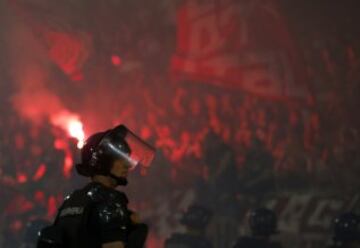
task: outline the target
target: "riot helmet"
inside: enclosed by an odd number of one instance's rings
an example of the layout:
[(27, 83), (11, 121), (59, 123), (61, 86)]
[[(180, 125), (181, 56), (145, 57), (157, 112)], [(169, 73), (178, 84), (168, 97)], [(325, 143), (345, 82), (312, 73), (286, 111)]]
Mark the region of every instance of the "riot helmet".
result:
[(147, 167), (151, 164), (155, 154), (155, 149), (133, 133), (124, 125), (120, 125), (104, 132), (99, 132), (92, 135), (87, 139), (81, 151), (81, 163), (76, 165), (76, 168), (79, 174), (87, 177), (91, 177), (95, 175), (103, 175), (112, 177), (123, 185), (126, 184), (124, 178), (120, 178), (111, 174), (111, 169), (115, 160), (120, 159), (131, 169), (133, 169), (139, 165)]
[(348, 212), (349, 213), (344, 213), (334, 219), (334, 239), (344, 241), (342, 242), (355, 241), (360, 241), (360, 229), (359, 231), (360, 223), (360, 217), (354, 213)]
[(202, 206), (198, 205), (191, 205), (183, 215), (180, 221), (181, 223), (182, 224), (188, 227), (196, 229), (205, 229), (211, 220), (212, 214), (210, 210)]

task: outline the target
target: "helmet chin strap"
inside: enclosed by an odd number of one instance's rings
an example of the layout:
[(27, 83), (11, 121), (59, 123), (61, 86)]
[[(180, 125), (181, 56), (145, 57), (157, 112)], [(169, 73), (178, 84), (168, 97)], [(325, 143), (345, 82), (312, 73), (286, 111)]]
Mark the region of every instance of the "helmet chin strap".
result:
[(120, 177), (115, 175), (111, 173), (108, 175), (117, 182), (115, 183), (119, 186), (126, 186), (128, 184), (128, 180), (124, 177)]

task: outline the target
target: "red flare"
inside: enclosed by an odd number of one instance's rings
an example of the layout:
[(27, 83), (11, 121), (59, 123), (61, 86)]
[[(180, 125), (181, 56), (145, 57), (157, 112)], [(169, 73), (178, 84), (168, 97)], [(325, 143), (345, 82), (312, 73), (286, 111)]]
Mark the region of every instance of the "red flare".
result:
[(63, 129), (67, 132), (70, 137), (75, 138), (78, 140), (78, 145), (77, 145), (79, 149), (83, 146), (85, 137), (85, 133), (83, 129), (83, 125), (78, 115), (71, 113), (67, 111), (64, 111), (52, 117), (52, 122), (54, 125), (59, 127)]
[(79, 120), (75, 120), (75, 119), (73, 120), (69, 120), (68, 127), (68, 131), (70, 136), (77, 139), (78, 141), (78, 145), (77, 145), (80, 150), (84, 144), (85, 134), (83, 129), (83, 125), (81, 121)]

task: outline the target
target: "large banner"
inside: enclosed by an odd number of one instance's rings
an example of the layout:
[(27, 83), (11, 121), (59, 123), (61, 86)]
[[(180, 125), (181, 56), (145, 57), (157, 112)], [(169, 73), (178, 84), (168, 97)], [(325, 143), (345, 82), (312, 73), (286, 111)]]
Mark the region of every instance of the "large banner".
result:
[(287, 25), (278, 8), (276, 2), (268, 0), (256, 1), (240, 1), (226, 0), (204, 1), (188, 0), (178, 9), (177, 18), (177, 50), (172, 59), (171, 70), (175, 81), (206, 82), (230, 88), (240, 89), (264, 96), (273, 97), (303, 97), (306, 93), (304, 85), (304, 70), (297, 55), (297, 49), (288, 31)]
[[(15, 13), (11, 18), (11, 24), (16, 26), (20, 25), (26, 34), (33, 37), (33, 41), (41, 50), (42, 56), (46, 56), (46, 61), (57, 65), (60, 70), (72, 80), (76, 81), (82, 79), (83, 75), (83, 66), (88, 60), (93, 50), (93, 35), (89, 32), (82, 31), (78, 26), (83, 22), (87, 20), (83, 17), (79, 16), (78, 17), (73, 5), (65, 1), (62, 4), (55, 1), (47, 1), (41, 0), (34, 2), (22, 0), (9, 1), (7, 8), (11, 13)], [(15, 35), (11, 38), (15, 40), (20, 38)], [(28, 53), (34, 52), (30, 48)], [(13, 27), (11, 28), (16, 30), (19, 28)]]

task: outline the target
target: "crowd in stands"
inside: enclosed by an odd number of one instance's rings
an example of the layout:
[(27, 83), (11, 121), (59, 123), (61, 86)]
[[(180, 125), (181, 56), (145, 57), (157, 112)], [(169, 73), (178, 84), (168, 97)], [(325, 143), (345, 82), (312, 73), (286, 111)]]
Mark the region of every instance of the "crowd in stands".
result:
[[(168, 67), (175, 40), (174, 24), (163, 25), (161, 8), (156, 15), (150, 15), (146, 10), (138, 12), (136, 16), (123, 15), (128, 24), (118, 27), (111, 16), (104, 16), (103, 22), (114, 25), (109, 30), (88, 29), (96, 35), (92, 62), (84, 66), (84, 81), (89, 80), (93, 85), (79, 83), (73, 86), (85, 96), (92, 93), (89, 89), (98, 89), (106, 81), (106, 91), (112, 100), (119, 99), (118, 103), (102, 113), (107, 126), (123, 122), (156, 146), (159, 151), (156, 163), (148, 169), (141, 168), (135, 171), (129, 192), (135, 200), (132, 204), (140, 209), (153, 208), (147, 216), (149, 220), (158, 223), (167, 217), (175, 219), (178, 192), (195, 191), (194, 198), (216, 209), (224, 205), (211, 205), (207, 198), (219, 192), (219, 200), (230, 189), (226, 187), (212, 189), (210, 185), (230, 185), (231, 195), (222, 202), (239, 208), (239, 195), (261, 200), (268, 194), (290, 191), (336, 192), (340, 187), (343, 193), (354, 194), (359, 187), (358, 177), (360, 157), (358, 149), (360, 145), (360, 120), (358, 115), (360, 84), (360, 49), (357, 37), (337, 38), (333, 35), (311, 34), (300, 41), (300, 49), (307, 66), (308, 94), (302, 101), (292, 100), (272, 101), (241, 91), (234, 91), (209, 85), (205, 82), (171, 83)], [(64, 164), (71, 153), (71, 161), (76, 162), (78, 151), (74, 140), (68, 138), (67, 134), (48, 123), (35, 125), (20, 117), (12, 107), (10, 96), (1, 89), (0, 118), (0, 199), (0, 217), (1, 247), (12, 247), (19, 242), (26, 223), (35, 218), (52, 219), (64, 196), (83, 182), (74, 171), (64, 172)], [(135, 66), (127, 69), (115, 66), (111, 59), (114, 54), (126, 61), (134, 62)], [(81, 117), (94, 121), (86, 116), (88, 109)], [(110, 32), (114, 32), (112, 39), (108, 38)], [(161, 229), (155, 229), (161, 237)], [(98, 13), (108, 13), (106, 9)], [(97, 118), (99, 113), (91, 113)], [(171, 212), (162, 212), (165, 208)]]

